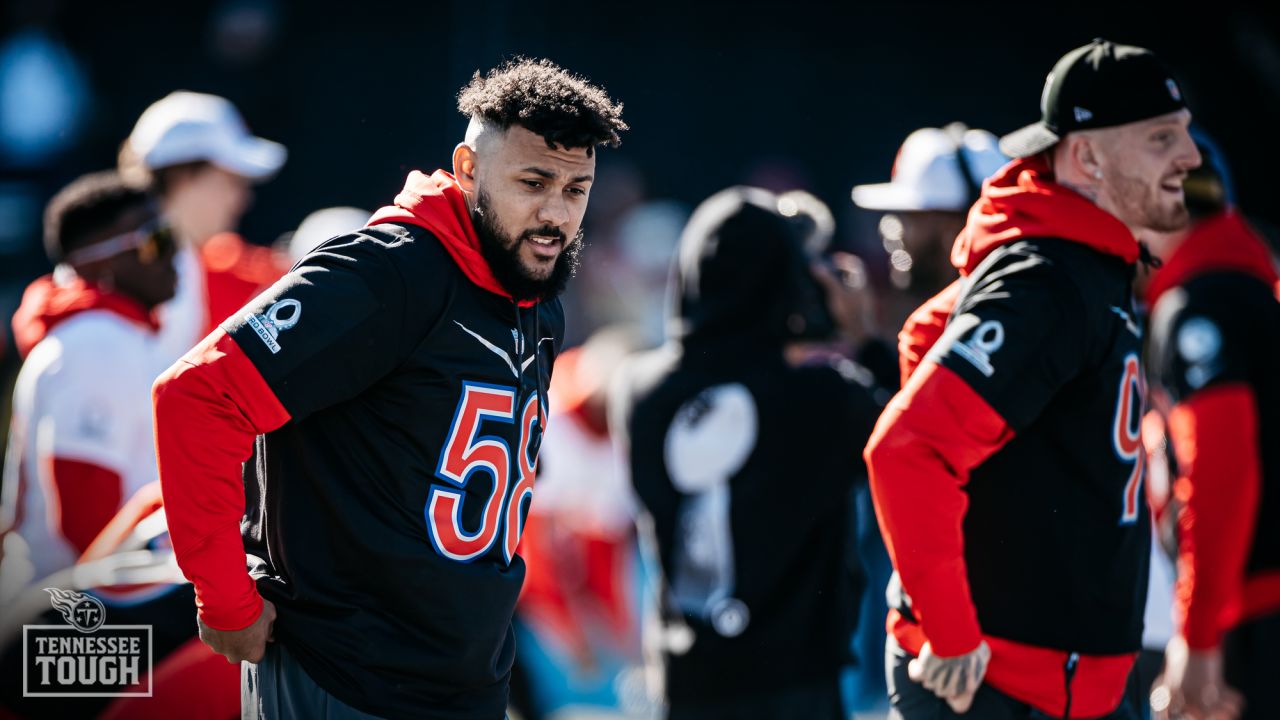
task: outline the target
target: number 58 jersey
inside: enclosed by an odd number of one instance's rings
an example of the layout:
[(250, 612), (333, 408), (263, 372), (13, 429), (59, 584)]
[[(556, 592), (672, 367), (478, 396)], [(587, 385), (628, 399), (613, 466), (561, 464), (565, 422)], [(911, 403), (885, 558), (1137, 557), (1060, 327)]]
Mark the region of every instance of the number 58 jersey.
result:
[(517, 548), (532, 493), (552, 365), (563, 338), (563, 314), (558, 300), (521, 304), (471, 282), (442, 242), (421, 226), (388, 223), (329, 241), (224, 326), (292, 418), (286, 425), (259, 437), (245, 471), (248, 510), (242, 533), (259, 592), (278, 606), (275, 635), (321, 687), (357, 709), (388, 717), (502, 717), (514, 648), (510, 620), (526, 572)]

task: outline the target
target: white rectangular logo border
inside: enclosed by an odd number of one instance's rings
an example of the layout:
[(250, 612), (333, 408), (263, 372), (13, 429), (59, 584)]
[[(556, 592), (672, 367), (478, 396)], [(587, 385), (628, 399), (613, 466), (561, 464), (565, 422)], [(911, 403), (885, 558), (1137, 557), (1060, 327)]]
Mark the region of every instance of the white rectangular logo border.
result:
[(52, 697), (75, 698), (104, 697), (153, 697), (154, 665), (155, 667), (153, 625), (103, 625), (98, 630), (127, 629), (145, 629), (147, 634), (149, 667), (146, 674), (148, 679), (146, 693), (130, 692), (83, 693), (29, 693), (27, 689), (28, 671), (27, 639), (28, 631), (32, 629), (41, 630), (45, 629), (64, 630), (73, 626), (65, 625), (23, 625), (23, 697)]

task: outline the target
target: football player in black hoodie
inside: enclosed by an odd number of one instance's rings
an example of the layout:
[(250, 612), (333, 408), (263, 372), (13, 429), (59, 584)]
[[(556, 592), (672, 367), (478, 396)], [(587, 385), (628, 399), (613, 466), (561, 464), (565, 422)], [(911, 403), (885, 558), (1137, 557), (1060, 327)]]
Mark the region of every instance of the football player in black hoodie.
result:
[(556, 296), (571, 273), (595, 168), (595, 147), (618, 142), (621, 108), (598, 88), (546, 61), (520, 60), (475, 77), (459, 96), (458, 109), (471, 120), (466, 136), (453, 152), (453, 172), (411, 173), (402, 192), (362, 230), (328, 240), (167, 371), (155, 385), (158, 458), (169, 527), (179, 566), (195, 585), (202, 639), (233, 661), (247, 660), (245, 717), (387, 717), (464, 719), (504, 717), (514, 646), (510, 621), (526, 570), (516, 551), (532, 494), (553, 362), (563, 340), (563, 312)]
[(854, 448), (868, 437), (879, 409), (861, 379), (870, 375), (844, 360), (792, 368), (784, 359), (784, 347), (794, 338), (819, 335), (832, 328), (827, 299), (802, 249), (798, 226), (779, 211), (778, 196), (755, 188), (731, 188), (711, 197), (696, 210), (683, 233), (673, 274), (670, 340), (664, 347), (634, 359), (621, 373), (614, 394), (612, 426), (628, 460), (633, 484), (646, 513), (641, 526), (653, 540), (661, 572), (660, 628), (650, 628), (665, 661), (665, 692), (671, 719), (843, 718), (837, 672), (847, 662), (860, 585), (851, 538), (850, 490), (865, 472)]

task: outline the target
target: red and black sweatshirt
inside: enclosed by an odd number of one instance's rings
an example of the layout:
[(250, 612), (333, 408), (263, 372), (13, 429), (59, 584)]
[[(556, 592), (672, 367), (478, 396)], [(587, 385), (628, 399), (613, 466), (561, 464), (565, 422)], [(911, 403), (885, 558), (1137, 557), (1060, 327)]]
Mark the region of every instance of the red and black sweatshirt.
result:
[(168, 521), (179, 564), (196, 587), (201, 616), (214, 629), (241, 629), (257, 619), (263, 596), (278, 606), (275, 635), (322, 688), (358, 710), (386, 717), (465, 718), (503, 716), (514, 649), (510, 620), (526, 569), (516, 550), (531, 495), (552, 364), (563, 340), (563, 314), (559, 302), (517, 303), (499, 285), (481, 255), (460, 186), (440, 170), (430, 177), (414, 171), (393, 206), (379, 211), (366, 229), (327, 241), (163, 375), (155, 387), (158, 456)]
[(1149, 513), (1142, 494), (1143, 454), (1139, 431), (1143, 404), (1139, 330), (1132, 310), (1131, 279), (1140, 248), (1127, 227), (1083, 197), (1056, 183), (1043, 159), (1029, 158), (1010, 163), (986, 183), (951, 254), (962, 278), (915, 313), (903, 331), (905, 384), (881, 417), (866, 450), (875, 507), (902, 589), (888, 622), (902, 647), (916, 654), (927, 641), (939, 656), (969, 653), (985, 638), (993, 652), (986, 683), (1053, 716), (1099, 717), (1117, 708), (1141, 637), (1149, 557)]
[(1217, 648), (1225, 632), (1240, 622), (1280, 612), (1280, 525), (1263, 519), (1280, 517), (1280, 375), (1276, 371), (1276, 358), (1280, 356), (1280, 303), (1277, 299), (1277, 272), (1265, 244), (1235, 211), (1226, 211), (1198, 222), (1153, 278), (1146, 297), (1151, 308), (1149, 363), (1152, 378), (1173, 403), (1167, 424), (1178, 472), (1174, 495), (1180, 500), (1178, 578), (1174, 613), (1190, 648)]

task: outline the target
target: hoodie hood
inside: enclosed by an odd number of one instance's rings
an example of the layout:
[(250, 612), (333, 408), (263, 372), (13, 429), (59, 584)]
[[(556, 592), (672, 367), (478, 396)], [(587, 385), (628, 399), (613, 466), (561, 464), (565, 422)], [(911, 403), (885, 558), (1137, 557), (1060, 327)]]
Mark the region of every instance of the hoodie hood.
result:
[(951, 256), (952, 263), (964, 277), (974, 270), (990, 252), (1000, 246), (1027, 238), (1052, 237), (1081, 243), (1098, 251), (1116, 256), (1131, 264), (1140, 257), (1139, 245), (1126, 225), (1076, 192), (1055, 182), (1047, 162), (1040, 155), (1012, 161), (983, 183), (982, 195), (970, 210), (966, 226), (957, 237)]
[[(484, 289), (510, 299), (511, 295), (496, 278), (480, 250), (480, 243), (472, 222), (463, 191), (453, 175), (440, 169), (429, 176), (416, 170), (408, 175), (404, 188), (394, 199), (394, 205), (384, 207), (376, 211), (366, 226), (389, 222), (407, 223), (425, 228), (437, 238), (470, 281)], [(537, 300), (520, 300), (519, 307), (535, 306)]]
[(137, 301), (117, 293), (107, 291), (77, 276), (65, 283), (56, 283), (53, 275), (47, 275), (32, 282), (25, 291), (19, 308), (11, 319), (16, 347), (23, 358), (58, 325), (70, 318), (88, 310), (107, 310), (155, 332), (159, 326), (156, 316)]
[(1153, 277), (1147, 291), (1147, 302), (1151, 308), (1165, 292), (1186, 282), (1197, 275), (1215, 271), (1235, 271), (1255, 277), (1275, 288), (1278, 278), (1274, 262), (1265, 243), (1236, 211), (1230, 209), (1205, 218), (1197, 223)]
[(670, 336), (685, 343), (704, 341), (782, 344), (787, 335), (787, 320), (793, 300), (792, 277), (807, 271), (795, 226), (778, 212), (776, 196), (758, 188), (736, 187), (716, 193), (697, 208), (683, 231), (673, 268)]

